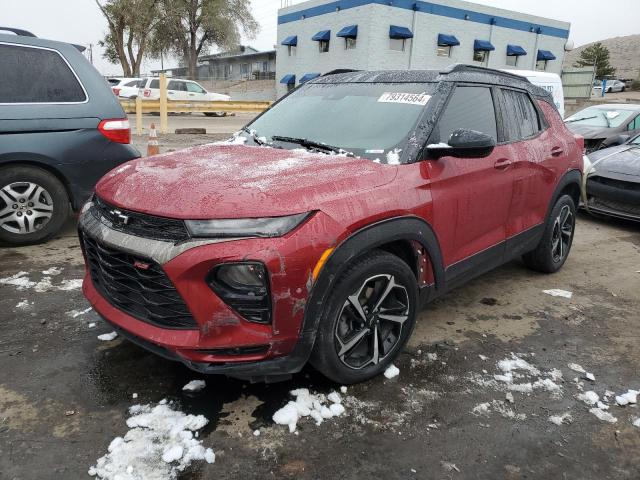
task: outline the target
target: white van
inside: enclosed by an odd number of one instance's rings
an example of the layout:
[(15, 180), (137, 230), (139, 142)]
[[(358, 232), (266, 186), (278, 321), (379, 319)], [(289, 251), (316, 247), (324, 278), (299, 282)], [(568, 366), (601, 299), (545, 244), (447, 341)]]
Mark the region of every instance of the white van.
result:
[(521, 70), (514, 70), (504, 69), (504, 71), (525, 77), (532, 83), (543, 88), (551, 93), (555, 104), (562, 118), (564, 119), (565, 112), (564, 105), (564, 97), (563, 88), (560, 76), (557, 74), (541, 71)]

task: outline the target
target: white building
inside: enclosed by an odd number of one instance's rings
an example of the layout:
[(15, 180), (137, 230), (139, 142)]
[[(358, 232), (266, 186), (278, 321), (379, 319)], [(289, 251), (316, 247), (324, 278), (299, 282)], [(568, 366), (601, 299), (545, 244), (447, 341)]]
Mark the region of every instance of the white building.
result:
[(569, 23), (476, 4), (458, 0), (417, 1), (413, 0), (311, 0), (278, 10), (278, 40), (276, 62), (276, 77), (279, 97), (294, 86), (318, 75), (340, 68), (370, 70), (393, 69), (439, 69), (454, 63), (476, 64), (495, 68), (538, 69), (560, 74), (570, 27)]

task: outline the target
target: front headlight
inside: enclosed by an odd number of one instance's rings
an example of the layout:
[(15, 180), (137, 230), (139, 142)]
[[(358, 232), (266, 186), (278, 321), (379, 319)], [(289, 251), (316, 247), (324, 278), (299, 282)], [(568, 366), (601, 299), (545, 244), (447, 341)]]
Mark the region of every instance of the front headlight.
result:
[(290, 216), (276, 217), (233, 219), (197, 220), (186, 220), (185, 223), (190, 233), (194, 237), (278, 237), (283, 235), (294, 229), (308, 217), (311, 213), (302, 213)]

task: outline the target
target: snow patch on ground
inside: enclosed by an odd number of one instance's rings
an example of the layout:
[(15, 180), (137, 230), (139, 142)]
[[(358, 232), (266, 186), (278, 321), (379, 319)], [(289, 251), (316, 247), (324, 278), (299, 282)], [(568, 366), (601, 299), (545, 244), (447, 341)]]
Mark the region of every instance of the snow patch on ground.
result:
[(581, 365), (574, 363), (570, 363), (566, 366), (572, 370), (578, 373), (586, 373), (586, 371)]
[(395, 365), (392, 364), (385, 370), (384, 375), (387, 379), (390, 379), (395, 377), (399, 375), (400, 371), (399, 370)]
[(295, 399), (288, 402), (286, 405), (275, 412), (272, 418), (275, 423), (281, 425), (287, 425), (291, 433), (296, 431), (298, 421), (305, 417), (311, 417), (319, 425), (325, 420), (341, 415), (345, 413), (345, 408), (342, 404), (342, 399), (337, 392), (332, 392), (328, 395), (312, 393), (307, 388), (299, 388), (289, 392)]
[(194, 433), (203, 428), (209, 422), (204, 416), (187, 415), (173, 408), (165, 400), (156, 405), (134, 405), (129, 410), (130, 416), (126, 425), (131, 429), (122, 437), (116, 437), (108, 447), (108, 453), (97, 460), (96, 464), (89, 469), (88, 474), (104, 480), (133, 480), (142, 479), (149, 480), (174, 479), (194, 461), (203, 460), (213, 464), (216, 454), (209, 448), (205, 448), (198, 439), (194, 438)]
[(543, 293), (553, 296), (557, 297), (561, 297), (571, 299), (572, 297), (572, 292), (566, 290), (558, 289), (550, 289), (548, 290), (543, 290)]
[(114, 331), (109, 333), (98, 335), (97, 338), (102, 341), (111, 341), (115, 339), (118, 335), (117, 332)]
[(571, 413), (569, 412), (562, 413), (564, 414), (554, 416), (550, 416), (548, 419), (550, 422), (555, 424), (559, 426), (563, 424), (568, 424), (572, 423), (573, 419)]
[(630, 404), (637, 404), (637, 396), (640, 392), (636, 390), (629, 390), (625, 393), (615, 397), (616, 403), (621, 406), (624, 406)]
[(200, 391), (205, 388), (206, 384), (207, 383), (203, 380), (193, 380), (184, 385), (182, 389), (183, 391), (192, 392), (196, 392)]
[(92, 310), (92, 307), (90, 307), (84, 310), (74, 310), (67, 312), (67, 316), (68, 315), (73, 318), (77, 318), (77, 317), (85, 314)]
[(45, 275), (49, 275), (53, 276), (58, 275), (62, 272), (62, 268), (56, 267), (52, 267), (48, 269), (41, 272)]
[(53, 285), (51, 282), (51, 277), (46, 276), (37, 282), (30, 280), (28, 272), (21, 271), (10, 277), (0, 278), (0, 284), (15, 286), (19, 291), (30, 289), (34, 289), (36, 292), (41, 293), (49, 291), (67, 291), (81, 288), (82, 284), (82, 279), (64, 280), (58, 285)]
[(577, 398), (582, 401), (586, 404), (591, 406), (592, 405), (596, 405), (599, 400), (599, 396), (596, 392), (592, 391), (589, 391), (579, 394)]
[(32, 305), (32, 301), (31, 304), (27, 299), (21, 301), (17, 304), (16, 304), (15, 308), (24, 309), (28, 308), (29, 307)]
[(599, 408), (592, 408), (588, 411), (591, 413), (601, 420), (611, 423), (615, 423), (617, 422), (617, 418), (615, 417), (610, 413)]
[(521, 421), (526, 420), (526, 414), (516, 414), (514, 410), (509, 407), (503, 400), (493, 400), (490, 402), (486, 402), (476, 405), (472, 410), (473, 414), (481, 416), (488, 416), (493, 411), (506, 418)]

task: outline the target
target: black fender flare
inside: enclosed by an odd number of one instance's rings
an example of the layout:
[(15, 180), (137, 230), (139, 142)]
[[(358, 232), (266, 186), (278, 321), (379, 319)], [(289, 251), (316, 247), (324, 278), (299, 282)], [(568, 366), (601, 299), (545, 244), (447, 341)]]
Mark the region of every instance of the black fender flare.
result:
[(357, 257), (382, 245), (399, 240), (416, 241), (424, 247), (430, 259), (433, 270), (436, 289), (445, 286), (445, 273), (440, 246), (437, 238), (431, 226), (421, 218), (414, 216), (404, 216), (387, 219), (364, 227), (351, 235), (336, 247), (323, 267), (320, 274), (314, 283), (307, 300), (303, 321), (299, 337), (299, 345), (308, 348), (307, 359), (310, 354), (314, 343), (318, 326), (321, 318), (322, 308), (333, 286), (347, 266)]
[[(549, 218), (549, 216), (561, 193), (567, 186), (573, 184), (577, 187), (580, 197), (582, 189), (582, 174), (579, 170), (575, 169), (567, 172), (561, 177), (555, 189), (548, 206), (546, 215), (545, 220)], [(576, 208), (580, 207), (576, 203)]]

